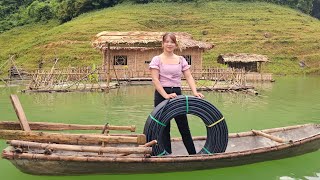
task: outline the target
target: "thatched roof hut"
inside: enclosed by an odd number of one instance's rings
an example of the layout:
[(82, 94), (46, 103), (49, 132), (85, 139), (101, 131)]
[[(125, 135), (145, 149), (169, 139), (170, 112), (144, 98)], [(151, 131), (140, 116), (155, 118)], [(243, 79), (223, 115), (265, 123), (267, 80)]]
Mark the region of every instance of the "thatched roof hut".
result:
[(245, 68), (246, 71), (261, 72), (262, 64), (269, 61), (267, 56), (263, 55), (256, 54), (238, 53), (228, 53), (226, 54), (222, 54), (218, 56), (218, 58), (217, 62), (223, 64), (227, 64), (229, 67), (238, 68), (240, 69)]
[[(108, 72), (110, 72), (110, 64), (112, 65), (119, 78), (141, 78), (150, 77), (148, 66), (152, 58), (153, 57), (162, 53), (162, 36), (166, 33), (162, 32), (152, 32), (138, 31), (124, 32), (104, 31), (97, 34), (92, 41), (92, 46), (97, 49), (103, 52), (103, 63), (108, 76)], [(177, 38), (179, 49), (175, 53), (179, 55), (184, 56), (191, 66), (191, 69), (202, 69), (202, 55), (203, 51), (210, 49), (215, 46), (211, 43), (194, 40), (190, 34), (183, 32), (174, 32)]]
[[(151, 49), (157, 48), (161, 48), (162, 38), (164, 32), (148, 32), (142, 31), (122, 32), (104, 31), (97, 34), (94, 39), (92, 45), (96, 48), (100, 49), (104, 48), (108, 46), (108, 43), (111, 47), (115, 47), (117, 49), (130, 49), (134, 48), (136, 49), (153, 48)], [(213, 48), (214, 45), (210, 43), (193, 40), (192, 36), (190, 34), (183, 32), (175, 32), (179, 46), (181, 50), (189, 48), (209, 49)]]

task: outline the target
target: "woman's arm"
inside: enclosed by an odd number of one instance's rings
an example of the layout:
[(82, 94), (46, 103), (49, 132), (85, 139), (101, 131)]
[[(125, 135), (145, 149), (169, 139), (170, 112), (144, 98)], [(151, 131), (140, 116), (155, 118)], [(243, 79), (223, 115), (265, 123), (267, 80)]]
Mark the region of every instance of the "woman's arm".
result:
[(169, 99), (177, 97), (177, 94), (175, 93), (167, 94), (161, 84), (159, 80), (159, 70), (157, 69), (152, 68), (151, 71), (151, 73), (152, 81), (156, 89), (165, 99)]
[(194, 80), (191, 74), (190, 69), (186, 69), (188, 70), (183, 71), (183, 73), (186, 79), (188, 84), (191, 89), (194, 96), (201, 98), (205, 97), (204, 96), (202, 93), (198, 93), (196, 89), (196, 85)]

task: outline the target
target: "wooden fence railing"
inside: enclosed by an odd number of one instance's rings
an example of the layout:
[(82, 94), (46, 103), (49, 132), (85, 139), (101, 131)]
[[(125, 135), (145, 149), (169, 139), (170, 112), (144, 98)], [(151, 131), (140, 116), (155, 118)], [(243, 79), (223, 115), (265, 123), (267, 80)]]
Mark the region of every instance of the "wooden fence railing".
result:
[[(105, 82), (107, 78), (107, 74), (101, 67), (93, 69), (90, 67), (83, 67), (79, 68), (66, 68), (62, 69), (40, 70), (36, 70), (35, 72), (31, 73), (32, 77), (28, 89), (32, 89), (35, 90), (39, 89), (46, 90), (50, 90), (56, 88), (61, 89), (65, 89), (73, 86), (73, 88), (77, 89), (81, 88), (86, 89), (101, 89), (106, 88), (100, 85), (100, 82)], [(191, 71), (193, 76), (195, 80), (209, 80), (215, 82), (223, 81), (230, 84), (241, 86), (245, 86), (248, 80), (255, 81), (272, 81), (272, 74), (247, 73), (244, 69), (224, 68), (207, 68), (205, 69), (192, 69)], [(151, 75), (150, 70), (146, 69), (142, 70), (133, 70), (126, 68), (122, 69), (111, 69), (110, 74), (110, 78), (114, 80), (122, 81), (143, 80), (151, 80)]]

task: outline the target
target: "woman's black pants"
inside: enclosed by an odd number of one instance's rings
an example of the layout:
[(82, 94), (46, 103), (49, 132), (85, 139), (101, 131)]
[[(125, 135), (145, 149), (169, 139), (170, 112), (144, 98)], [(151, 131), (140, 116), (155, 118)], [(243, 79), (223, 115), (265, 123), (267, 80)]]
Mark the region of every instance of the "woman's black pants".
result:
[[(183, 142), (189, 154), (196, 154), (195, 146), (194, 145), (188, 123), (187, 116), (185, 115), (180, 115), (174, 118), (176, 122), (177, 126), (182, 137)], [(169, 121), (164, 130), (163, 135), (164, 143), (164, 147), (167, 152), (171, 154), (172, 153), (170, 135), (170, 121)], [(164, 87), (164, 89), (168, 94), (175, 93), (178, 95), (181, 95), (181, 88), (179, 87)], [(156, 90), (154, 96), (154, 107), (155, 107), (159, 104), (164, 100), (165, 100), (160, 93)]]

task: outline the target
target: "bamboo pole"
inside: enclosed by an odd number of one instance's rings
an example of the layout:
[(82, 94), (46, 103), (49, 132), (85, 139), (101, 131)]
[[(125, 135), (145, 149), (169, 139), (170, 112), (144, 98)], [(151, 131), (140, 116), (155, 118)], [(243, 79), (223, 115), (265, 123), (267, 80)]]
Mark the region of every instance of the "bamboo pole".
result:
[(16, 139), (29, 141), (46, 142), (58, 143), (77, 144), (98, 144), (102, 142), (109, 143), (122, 143), (141, 144), (145, 144), (146, 140), (146, 135), (142, 134), (137, 135), (137, 137), (115, 136), (109, 136), (94, 134), (75, 134), (57, 133), (41, 132), (14, 130), (0, 130), (0, 139), (14, 140)]
[(55, 58), (55, 61), (51, 69), (49, 75), (48, 73), (48, 77), (44, 80), (47, 81), (48, 80), (47, 88), (49, 89), (52, 85), (51, 81), (52, 79), (54, 70), (57, 63), (59, 59), (60, 58)]
[(109, 86), (111, 78), (110, 75), (111, 58), (110, 47), (110, 43), (108, 43), (107, 56), (107, 64), (108, 62), (107, 67), (107, 87), (108, 91), (110, 88)]
[[(49, 130), (53, 131), (66, 130), (103, 130), (104, 126), (105, 125), (89, 125), (71, 124), (57, 123), (39, 122), (30, 122), (29, 125), (32, 130)], [(0, 129), (13, 130), (21, 130), (20, 124), (16, 122), (8, 121), (4, 121), (0, 122)], [(112, 130), (127, 131), (135, 132), (136, 128), (135, 126), (116, 126), (108, 125), (108, 130)]]
[(31, 130), (28, 123), (27, 119), (21, 104), (17, 95), (12, 95), (14, 94), (10, 95), (10, 97), (12, 104), (14, 107), (15, 111), (20, 123), (21, 129), (25, 131), (31, 131)]
[(283, 143), (287, 142), (287, 141), (283, 139), (276, 136), (271, 135), (263, 132), (261, 131), (252, 130), (252, 131), (255, 135), (259, 135), (267, 138), (271, 140), (275, 141), (279, 143)]
[[(140, 147), (151, 147), (156, 144), (157, 144), (157, 140), (153, 140), (143, 145), (140, 145)], [(121, 156), (126, 156), (130, 154), (131, 153), (125, 153), (123, 154), (119, 155)], [(151, 151), (149, 154), (152, 152), (152, 148)]]
[(7, 88), (8, 86), (8, 85), (1, 77), (0, 80), (4, 83)]
[(153, 140), (143, 145), (140, 146), (142, 147), (150, 147), (156, 144), (157, 144), (157, 140)]
[[(70, 73), (62, 71), (64, 72), (60, 73), (57, 71), (55, 72), (53, 72), (52, 75), (86, 75), (86, 73), (84, 72), (74, 72)], [(34, 74), (44, 75), (48, 73), (43, 72), (39, 72), (41, 73), (30, 73), (30, 75), (36, 75)]]
[(5, 66), (9, 61), (11, 59), (6, 60), (0, 67), (0, 70), (3, 66), (4, 68), (4, 64)]
[(112, 66), (115, 76), (116, 79), (118, 84), (120, 85), (120, 83), (116, 70), (114, 66), (114, 63), (112, 63)]
[[(32, 89), (32, 85), (34, 84), (35, 80), (36, 76), (37, 78), (37, 73), (33, 73), (31, 74), (32, 76), (31, 81), (29, 83), (27, 87), (29, 88), (27, 89)], [(36, 72), (38, 71), (37, 69)]]
[[(37, 89), (38, 89), (38, 88), (40, 85), (40, 83), (42, 79), (42, 75), (39, 74), (40, 72), (40, 70), (36, 71), (38, 72), (36, 78), (35, 79), (34, 86), (31, 88)], [(41, 72), (43, 73), (44, 71), (43, 69)]]
[(15, 140), (11, 140), (11, 141), (6, 142), (12, 146), (17, 147), (23, 147), (39, 149), (63, 150), (68, 151), (83, 152), (104, 153), (109, 153), (118, 154), (122, 153), (135, 154), (147, 154), (152, 152), (152, 148), (150, 147), (138, 146), (140, 147), (114, 147), (84, 146), (75, 145), (63, 144), (55, 144), (41, 143), (25, 141)]
[(110, 136), (123, 136), (132, 137), (136, 137), (140, 134), (107, 134)]

